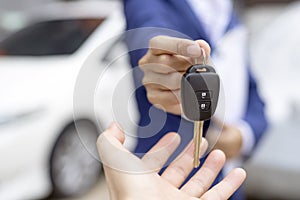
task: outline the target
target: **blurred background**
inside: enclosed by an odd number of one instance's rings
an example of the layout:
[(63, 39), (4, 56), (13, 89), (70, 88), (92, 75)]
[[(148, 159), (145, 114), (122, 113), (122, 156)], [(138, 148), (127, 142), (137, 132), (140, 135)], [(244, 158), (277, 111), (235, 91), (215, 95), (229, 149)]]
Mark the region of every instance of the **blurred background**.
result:
[[(98, 118), (94, 120), (93, 114), (83, 109), (78, 112), (75, 123), (73, 119), (72, 95), (77, 74), (85, 60), (92, 50), (112, 35), (117, 35), (125, 28), (121, 2), (117, 0), (99, 1), (84, 0), (80, 1), (26, 0), (0, 0), (0, 160), (0, 200), (17, 199), (109, 199), (100, 163), (86, 151), (86, 147), (79, 140), (77, 128), (86, 133), (80, 137), (89, 145), (88, 151), (95, 155), (94, 142), (99, 132), (99, 123), (104, 127), (111, 121), (111, 111), (107, 108), (99, 108)], [(298, 155), (300, 151), (300, 93), (297, 88), (300, 84), (300, 28), (299, 24), (300, 14), (300, 1), (284, 0), (235, 0), (236, 5), (249, 31), (250, 37), (250, 53), (253, 70), (257, 78), (261, 94), (266, 103), (270, 126), (267, 133), (252, 156), (245, 164), (248, 175), (245, 187), (249, 200), (272, 199), (300, 199), (300, 160)], [(95, 67), (90, 70), (100, 73), (116, 54), (127, 51), (121, 38), (114, 37), (95, 53), (89, 64)], [(108, 80), (117, 80), (126, 73), (126, 69), (120, 70), (116, 66), (123, 65), (129, 67), (126, 56), (113, 64), (106, 74)], [(99, 104), (106, 105), (112, 99), (111, 88), (115, 86), (109, 82), (103, 89), (97, 98)], [(129, 92), (132, 83), (128, 82)]]

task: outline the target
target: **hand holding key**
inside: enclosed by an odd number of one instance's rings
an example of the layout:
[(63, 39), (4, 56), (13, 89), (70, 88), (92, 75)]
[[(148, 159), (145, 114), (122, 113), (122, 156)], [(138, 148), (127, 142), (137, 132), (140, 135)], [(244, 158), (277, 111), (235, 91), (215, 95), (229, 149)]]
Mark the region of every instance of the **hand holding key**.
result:
[[(194, 159), (194, 167), (199, 167), (200, 147), (202, 135), (203, 120), (206, 120), (210, 118), (214, 112), (218, 98), (212, 98), (213, 92), (220, 89), (218, 88), (210, 88), (206, 87), (206, 83), (210, 81), (215, 82), (215, 80), (211, 79), (211, 75), (215, 75), (213, 68), (209, 66), (195, 65), (189, 69), (188, 73), (186, 73), (187, 70), (191, 65), (196, 64), (195, 60), (202, 60), (205, 64), (207, 59), (206, 55), (210, 55), (210, 47), (204, 40), (195, 41), (184, 39), (165, 36), (158, 36), (150, 39), (149, 49), (146, 55), (140, 60), (139, 65), (144, 72), (143, 83), (147, 91), (147, 95), (148, 99), (153, 105), (158, 106), (168, 112), (179, 115), (181, 114), (181, 103), (183, 103), (183, 110), (185, 110), (185, 115), (191, 120), (195, 121), (194, 126), (194, 142), (195, 146)], [(190, 82), (196, 87), (191, 89), (190, 84), (181, 85), (182, 74), (186, 75), (186, 80), (190, 79)], [(203, 101), (199, 102), (197, 97), (193, 98), (194, 92), (197, 90)], [(205, 76), (201, 79), (197, 78), (201, 70), (205, 70)], [(185, 88), (183, 94), (181, 88)], [(213, 99), (216, 101), (211, 102), (209, 101)], [(219, 97), (216, 92), (215, 97)], [(180, 102), (182, 98), (184, 102)], [(210, 87), (213, 84), (209, 83)], [(197, 88), (198, 86), (203, 88)]]
[(180, 86), (182, 76), (191, 65), (195, 64), (195, 58), (199, 58), (199, 62), (201, 62), (202, 54), (201, 48), (205, 50), (205, 55), (210, 55), (210, 47), (205, 41), (201, 40), (195, 41), (184, 39), (165, 36), (157, 36), (150, 40), (149, 49), (145, 56), (140, 60), (139, 65), (143, 72), (144, 72), (143, 83), (147, 91), (148, 100), (154, 105), (158, 105), (167, 112), (174, 114), (181, 115)]

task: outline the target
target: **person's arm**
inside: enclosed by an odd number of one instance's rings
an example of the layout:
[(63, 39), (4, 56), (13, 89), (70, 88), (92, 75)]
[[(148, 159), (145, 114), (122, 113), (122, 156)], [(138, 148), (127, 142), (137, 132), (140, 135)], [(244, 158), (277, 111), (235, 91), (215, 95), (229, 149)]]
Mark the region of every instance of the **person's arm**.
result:
[[(217, 143), (214, 148), (219, 149), (225, 150), (227, 158), (232, 158), (236, 157), (240, 155), (244, 158), (248, 158), (259, 142), (261, 138), (264, 134), (267, 128), (268, 124), (265, 113), (265, 105), (263, 101), (259, 95), (256, 81), (250, 71), (248, 73), (249, 79), (249, 83), (248, 88), (246, 88), (248, 92), (247, 107), (243, 118), (233, 125), (224, 125), (223, 132), (219, 138)], [(227, 134), (230, 132), (232, 134)]]
[(216, 141), (215, 137), (218, 137), (217, 141), (213, 148), (216, 149), (222, 149), (226, 154), (226, 158), (237, 158), (241, 156), (243, 159), (247, 159), (251, 154), (253, 150), (256, 147), (267, 128), (268, 123), (265, 114), (265, 105), (258, 93), (257, 85), (255, 80), (249, 71), (249, 84), (247, 89), (248, 95), (245, 112), (244, 116), (240, 120), (233, 124), (223, 124), (222, 134), (220, 135), (217, 133), (211, 133), (206, 136), (209, 141)]
[(247, 109), (244, 117), (244, 121), (248, 124), (249, 128), (246, 128), (253, 132), (252, 133), (254, 141), (252, 147), (248, 147), (250, 151), (256, 146), (265, 132), (267, 128), (268, 124), (267, 119), (265, 113), (265, 104), (261, 98), (258, 92), (257, 84), (255, 79), (251, 72), (249, 70), (249, 86), (248, 90), (249, 92), (248, 96)]
[[(169, 158), (180, 142), (180, 138), (178, 134), (174, 133), (170, 133), (164, 136), (151, 150), (146, 153), (142, 159), (136, 157), (123, 147), (124, 139), (124, 133), (114, 122), (106, 131), (99, 136), (97, 143), (99, 154), (104, 167), (105, 175), (111, 199), (114, 200), (127, 200), (154, 199), (158, 200), (173, 199), (181, 200), (214, 199), (224, 200), (229, 198), (240, 186), (246, 178), (246, 174), (243, 169), (237, 168), (232, 171), (219, 183), (210, 189), (210, 186), (220, 171), (225, 162), (225, 156), (223, 152), (219, 150), (214, 150), (210, 154), (200, 170), (186, 183), (181, 187), (182, 184), (193, 168), (193, 143), (191, 142), (178, 158), (170, 164), (161, 176), (157, 173)], [(204, 138), (201, 147), (201, 153), (205, 152), (207, 145)]]
[[(169, 30), (176, 30), (174, 23), (171, 23), (168, 15), (168, 7), (167, 3), (161, 0), (123, 0), (124, 13), (126, 20), (126, 30), (132, 30), (126, 33), (126, 39), (129, 51), (130, 60), (132, 67), (138, 66), (138, 61), (145, 55), (150, 39), (156, 36), (161, 35), (170, 35), (174, 34)], [(138, 31), (137, 29), (146, 28), (150, 28)], [(163, 20), (168, 18), (169, 20)], [(180, 34), (178, 32), (178, 37)], [(183, 38), (185, 36), (182, 34)], [(140, 49), (142, 47), (145, 49)], [(156, 27), (157, 29), (153, 28)]]
[[(225, 139), (219, 138), (219, 147), (224, 147), (223, 149), (228, 157), (234, 157), (242, 153), (242, 155), (249, 155), (263, 133), (266, 126), (266, 121), (264, 115), (263, 105), (257, 93), (255, 82), (251, 79), (249, 90), (249, 97), (246, 115), (241, 122), (242, 123), (227, 126), (227, 134), (223, 134)], [(145, 0), (124, 0), (124, 9), (127, 25), (127, 30), (144, 27), (162, 27), (176, 30), (173, 23), (169, 20), (161, 20), (166, 18), (168, 9), (165, 7), (167, 3), (164, 4), (162, 0), (153, 0), (149, 1)], [(165, 32), (161, 29), (149, 29), (143, 31), (143, 30), (131, 32), (126, 37), (130, 52), (130, 60), (133, 67), (138, 66), (141, 59), (147, 52), (148, 44), (150, 39), (158, 35), (170, 35), (170, 32)], [(153, 82), (145, 72), (142, 74), (135, 74), (135, 76), (139, 76), (138, 81), (144, 76), (148, 77), (149, 82)], [(155, 93), (149, 93), (149, 87), (146, 86), (148, 97), (153, 97), (153, 94), (157, 97), (160, 97)], [(163, 104), (160, 99), (152, 99), (150, 103)], [(180, 106), (177, 106), (177, 111), (170, 113), (180, 114), (178, 110)], [(176, 97), (171, 98), (168, 102), (172, 102)], [(135, 50), (143, 46), (144, 49)], [(166, 96), (161, 96), (164, 100)], [(235, 148), (231, 148), (233, 143)], [(259, 120), (254, 119), (258, 116)], [(157, 63), (161, 63), (159, 60)], [(178, 94), (178, 92), (172, 94)], [(178, 104), (178, 101), (174, 102)], [(255, 108), (255, 111), (251, 109)], [(167, 108), (166, 111), (170, 111)], [(176, 63), (177, 60), (173, 61)]]

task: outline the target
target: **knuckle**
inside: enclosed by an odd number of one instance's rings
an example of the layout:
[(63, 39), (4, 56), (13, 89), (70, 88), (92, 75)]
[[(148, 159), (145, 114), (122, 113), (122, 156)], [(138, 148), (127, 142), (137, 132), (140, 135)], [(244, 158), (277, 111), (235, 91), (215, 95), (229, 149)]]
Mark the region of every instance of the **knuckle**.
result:
[(155, 104), (157, 103), (157, 95), (154, 95), (153, 92), (147, 90), (147, 97), (150, 103)]
[(155, 42), (156, 44), (157, 40), (161, 37), (159, 36), (155, 36), (153, 37), (149, 40), (149, 44), (150, 48)]
[(155, 48), (160, 41), (162, 40), (163, 36), (159, 35), (157, 36), (152, 37), (149, 41), (149, 47), (151, 48)]
[(149, 62), (149, 58), (148, 53), (142, 57), (138, 62), (138, 64), (142, 69), (143, 65), (144, 65), (148, 63)]
[(168, 103), (171, 107), (178, 106), (179, 106), (179, 101), (174, 93), (170, 93), (172, 94), (168, 95), (168, 98), (166, 98), (167, 101), (165, 102), (169, 102)]
[(144, 163), (148, 166), (148, 168), (152, 169), (156, 169), (163, 165), (163, 161), (162, 158), (155, 154), (151, 155), (147, 155), (147, 156), (143, 158)]
[(177, 50), (178, 54), (182, 55), (183, 53), (184, 42), (181, 40), (179, 40), (177, 44)]
[(142, 84), (147, 88), (147, 84), (148, 82), (146, 77), (145, 74), (142, 80)]
[(138, 61), (138, 65), (142, 68), (142, 67), (146, 62), (145, 58), (143, 57)]
[(180, 39), (179, 41), (178, 39), (177, 46), (177, 53), (180, 55), (185, 55), (187, 54), (186, 49), (188, 45), (192, 44), (192, 42), (186, 39)]
[(171, 85), (172, 83), (173, 89), (173, 90), (181, 88), (180, 87), (181, 74), (176, 72), (175, 73), (171, 73), (169, 77), (170, 81)]
[(175, 165), (177, 166), (173, 166), (171, 169), (179, 176), (184, 179), (187, 175), (188, 173), (183, 166), (179, 165)]
[(193, 178), (189, 181), (193, 184), (196, 185), (199, 191), (198, 192), (202, 194), (208, 189), (207, 185), (199, 178)]
[(152, 80), (151, 82), (146, 74), (145, 74), (142, 80), (142, 84), (143, 84), (147, 91), (147, 93), (151, 92), (153, 90), (150, 90), (154, 87), (153, 86)]
[(167, 54), (163, 54), (158, 57), (158, 62), (159, 64), (168, 65), (168, 67), (171, 63), (171, 56)]

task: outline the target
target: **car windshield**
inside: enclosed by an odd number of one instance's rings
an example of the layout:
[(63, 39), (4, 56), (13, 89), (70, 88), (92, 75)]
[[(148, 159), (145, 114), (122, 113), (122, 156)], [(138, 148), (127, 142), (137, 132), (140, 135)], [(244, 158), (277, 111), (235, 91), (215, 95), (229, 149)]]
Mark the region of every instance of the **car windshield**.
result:
[(0, 55), (25, 56), (36, 56), (59, 55), (68, 55), (74, 53), (84, 42), (91, 34), (105, 19), (71, 19), (69, 20), (58, 20), (42, 22), (31, 25), (13, 34), (9, 37), (1, 42), (0, 43)]

